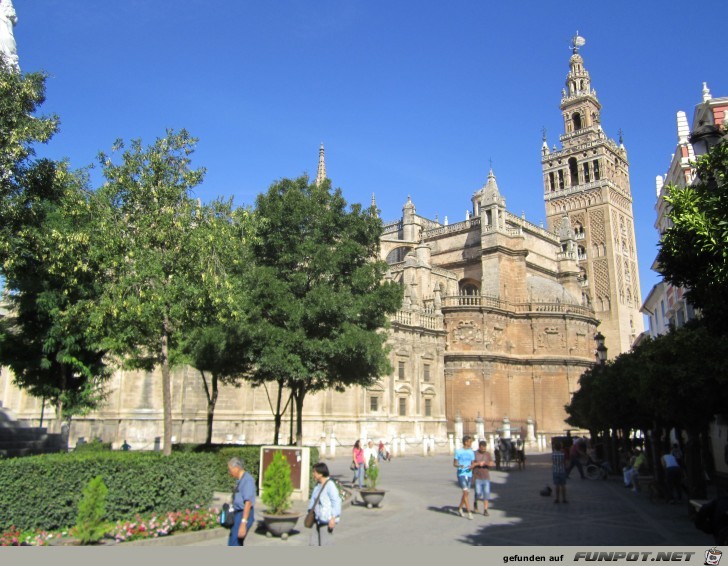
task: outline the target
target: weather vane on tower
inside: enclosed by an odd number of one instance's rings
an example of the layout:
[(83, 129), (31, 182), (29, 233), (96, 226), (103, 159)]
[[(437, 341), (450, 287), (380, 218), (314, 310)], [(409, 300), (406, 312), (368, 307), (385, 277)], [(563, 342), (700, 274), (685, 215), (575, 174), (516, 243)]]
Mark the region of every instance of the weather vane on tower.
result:
[(575, 35), (571, 41), (571, 47), (574, 54), (578, 53), (579, 48), (585, 45), (586, 41), (584, 37), (578, 35), (578, 29)]

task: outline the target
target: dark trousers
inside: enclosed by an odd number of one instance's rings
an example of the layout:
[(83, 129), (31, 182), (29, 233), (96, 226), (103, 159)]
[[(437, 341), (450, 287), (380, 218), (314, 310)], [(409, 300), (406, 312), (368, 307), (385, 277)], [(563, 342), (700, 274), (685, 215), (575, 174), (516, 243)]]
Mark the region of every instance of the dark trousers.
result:
[(582, 479), (585, 477), (583, 467), (578, 457), (573, 457), (572, 459), (571, 457), (570, 465), (566, 472), (567, 477), (568, 477), (571, 471), (576, 466), (578, 470)]
[(669, 467), (665, 469), (666, 475), (666, 482), (668, 489), (670, 499), (681, 500), (681, 492), (682, 470), (678, 467)]
[[(227, 546), (243, 546), (244, 544), (245, 537), (241, 538), (238, 537), (238, 533), (242, 520), (243, 514), (242, 510), (234, 512), (234, 523), (231, 529), (228, 541)], [(254, 522), (254, 509), (251, 507), (250, 514), (248, 517), (246, 535), (249, 534)]]

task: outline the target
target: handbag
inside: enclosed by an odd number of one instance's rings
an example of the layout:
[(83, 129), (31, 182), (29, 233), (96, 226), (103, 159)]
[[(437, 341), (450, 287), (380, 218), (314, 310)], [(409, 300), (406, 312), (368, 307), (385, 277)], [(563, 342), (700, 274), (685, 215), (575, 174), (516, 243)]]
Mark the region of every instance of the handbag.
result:
[(307, 528), (311, 528), (315, 523), (315, 509), (319, 501), (321, 495), (325, 487), (329, 480), (327, 480), (323, 485), (312, 507), (308, 511), (306, 516), (304, 520), (304, 526)]
[[(234, 522), (234, 508), (231, 504), (225, 503), (222, 507), (221, 511), (218, 517), (218, 523), (223, 527), (229, 529), (233, 528)], [(231, 500), (235, 501), (234, 500), (235, 495), (238, 491), (239, 486), (239, 482), (237, 482), (234, 491), (232, 492), (232, 496)]]
[(352, 460), (352, 462), (350, 465), (350, 470), (354, 471), (358, 470), (358, 466), (354, 460)]

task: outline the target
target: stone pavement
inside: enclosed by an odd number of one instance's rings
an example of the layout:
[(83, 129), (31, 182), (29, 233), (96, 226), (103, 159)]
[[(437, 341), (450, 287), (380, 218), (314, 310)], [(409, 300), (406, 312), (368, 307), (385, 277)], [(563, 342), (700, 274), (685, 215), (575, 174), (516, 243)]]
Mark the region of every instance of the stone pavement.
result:
[[(368, 509), (356, 501), (344, 509), (341, 522), (335, 532), (335, 545), (340, 546), (360, 544), (423, 545), (479, 545), (512, 546), (526, 545), (647, 546), (712, 546), (712, 537), (696, 529), (688, 516), (687, 501), (681, 504), (651, 503), (646, 492), (636, 494), (622, 486), (621, 478), (614, 476), (607, 480), (581, 480), (575, 468), (567, 485), (568, 504), (553, 504), (553, 497), (541, 497), (538, 492), (551, 481), (549, 454), (528, 454), (526, 470), (491, 471), (491, 493), (490, 516), (475, 515), (471, 521), (456, 514), (461, 491), (457, 487), (451, 455), (428, 457), (409, 455), (381, 463), (380, 485), (387, 493), (380, 508)], [(300, 518), (297, 530), (286, 541), (266, 537), (261, 529), (247, 537), (246, 546), (299, 546), (308, 544), (309, 530), (304, 528)], [(333, 476), (347, 484), (351, 479), (348, 458), (326, 459)], [(224, 546), (227, 538), (220, 536), (190, 546)]]

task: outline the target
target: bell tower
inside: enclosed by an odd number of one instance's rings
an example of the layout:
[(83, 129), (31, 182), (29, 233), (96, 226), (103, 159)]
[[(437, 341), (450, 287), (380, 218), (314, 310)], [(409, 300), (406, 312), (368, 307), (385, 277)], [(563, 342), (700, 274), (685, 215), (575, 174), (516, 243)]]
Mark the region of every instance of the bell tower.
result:
[(629, 350), (634, 340), (643, 330), (643, 318), (640, 312), (641, 300), (627, 153), (620, 134), (619, 144), (606, 136), (601, 125), (601, 107), (579, 50), (586, 42), (578, 33), (572, 40), (572, 52), (560, 106), (564, 123), (564, 133), (560, 135), (561, 149), (554, 146), (550, 151), (545, 136), (541, 151), (546, 214), (549, 229), (558, 234), (563, 217), (569, 221), (575, 234), (583, 302), (592, 306), (601, 322), (599, 330), (605, 336), (610, 358)]

